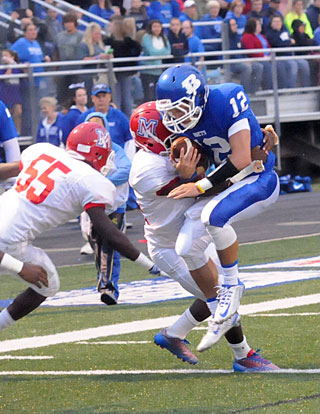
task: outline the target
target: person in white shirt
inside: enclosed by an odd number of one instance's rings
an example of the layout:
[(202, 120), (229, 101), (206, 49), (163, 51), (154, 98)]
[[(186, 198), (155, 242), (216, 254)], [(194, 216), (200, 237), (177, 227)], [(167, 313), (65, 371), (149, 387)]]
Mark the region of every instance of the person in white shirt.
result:
[(124, 234), (117, 229), (105, 213), (106, 206), (112, 208), (115, 198), (115, 186), (105, 177), (109, 169), (108, 159), (111, 153), (111, 143), (110, 136), (106, 129), (95, 123), (83, 123), (73, 130), (68, 137), (66, 151), (48, 143), (41, 143), (30, 146), (22, 153), (21, 168), (15, 186), (0, 197), (0, 217), (6, 217), (0, 223), (0, 251), (7, 253), (20, 261), (40, 265), (46, 270), (48, 277), (48, 285), (27, 283), (28, 287), (24, 292), (17, 296), (13, 302), (0, 313), (0, 331), (12, 324), (38, 307), (49, 296), (54, 296), (59, 289), (59, 278), (56, 268), (44, 251), (32, 245), (32, 240), (46, 230), (53, 228), (79, 216), (83, 210), (87, 212), (102, 241), (112, 246), (129, 259), (148, 268), (153, 266), (152, 262), (135, 248)]

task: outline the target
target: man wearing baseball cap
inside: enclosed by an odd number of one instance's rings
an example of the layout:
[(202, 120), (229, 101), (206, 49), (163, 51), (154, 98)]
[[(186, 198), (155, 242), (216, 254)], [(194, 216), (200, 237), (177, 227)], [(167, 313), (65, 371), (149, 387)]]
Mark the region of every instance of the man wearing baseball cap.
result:
[[(188, 20), (192, 22), (194, 24), (194, 22), (198, 22), (199, 21), (198, 17), (198, 13), (196, 7), (195, 1), (193, 0), (186, 0), (184, 4), (184, 8), (182, 13), (181, 13), (179, 18), (181, 22)], [(199, 26), (194, 25), (194, 34), (197, 36), (201, 35)]]

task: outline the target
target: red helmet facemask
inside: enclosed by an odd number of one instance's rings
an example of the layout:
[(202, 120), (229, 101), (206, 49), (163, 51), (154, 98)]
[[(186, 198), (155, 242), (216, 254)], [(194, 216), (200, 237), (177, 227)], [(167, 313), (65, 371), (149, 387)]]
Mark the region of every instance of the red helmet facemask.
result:
[(169, 155), (170, 151), (171, 142), (176, 136), (166, 129), (162, 122), (160, 113), (156, 109), (156, 104), (154, 100), (140, 105), (133, 113), (130, 119), (130, 129), (136, 145), (143, 150), (162, 155)]
[(109, 132), (102, 126), (96, 123), (90, 122), (84, 122), (75, 127), (70, 133), (67, 139), (66, 146), (67, 152), (74, 158), (87, 162), (95, 169), (104, 175), (106, 175), (110, 169), (108, 165), (108, 160), (111, 161), (113, 151), (111, 149), (111, 140)]

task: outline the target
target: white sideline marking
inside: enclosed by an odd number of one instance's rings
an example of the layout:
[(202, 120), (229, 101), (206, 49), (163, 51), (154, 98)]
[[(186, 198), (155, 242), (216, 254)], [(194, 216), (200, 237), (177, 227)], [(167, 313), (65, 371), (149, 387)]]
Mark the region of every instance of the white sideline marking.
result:
[(250, 317), (279, 317), (298, 316), (315, 316), (320, 315), (320, 312), (306, 312), (304, 313), (287, 313), (269, 314), (261, 314), (247, 315)]
[(94, 345), (119, 345), (136, 344), (149, 344), (153, 342), (151, 341), (101, 341), (97, 342), (79, 341), (81, 342), (77, 342), (77, 344)]
[(3, 355), (5, 356), (0, 356), (0, 360), (41, 360), (52, 359), (55, 357), (51, 356), (21, 356)]
[[(168, 317), (144, 320), (104, 326), (49, 335), (1, 341), (0, 344), (0, 352), (7, 352), (25, 349), (32, 349), (47, 346), (65, 343), (79, 342), (79, 341), (124, 334), (159, 329), (166, 327), (173, 323), (181, 315), (175, 315)], [(260, 312), (273, 311), (279, 309), (284, 309), (312, 304), (320, 303), (320, 294), (308, 295), (268, 301), (264, 302), (240, 306), (239, 312), (242, 316)]]
[[(232, 370), (210, 370), (188, 369), (175, 369), (173, 370), (110, 370), (68, 371), (4, 371), (0, 372), (0, 376), (21, 376), (19, 375), (28, 376), (74, 376), (83, 376), (118, 375), (134, 375), (157, 374), (187, 374), (191, 375), (198, 374), (238, 374)], [(320, 374), (320, 369), (279, 369), (281, 370), (252, 372), (252, 374)]]

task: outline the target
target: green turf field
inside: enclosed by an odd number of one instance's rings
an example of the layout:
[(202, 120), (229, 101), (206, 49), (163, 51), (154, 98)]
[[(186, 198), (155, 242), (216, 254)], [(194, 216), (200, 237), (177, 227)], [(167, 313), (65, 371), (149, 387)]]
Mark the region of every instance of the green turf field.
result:
[[(232, 352), (224, 340), (211, 350), (201, 354), (197, 353), (200, 362), (195, 366), (191, 366), (173, 357), (170, 353), (155, 346), (152, 341), (157, 329), (100, 337), (94, 339), (37, 347), (37, 340), (27, 349), (0, 353), (0, 413), (55, 414), (133, 413), (154, 414), (209, 414), (254, 413), (283, 414), (290, 413), (319, 414), (320, 408), (319, 303), (242, 316), (242, 325), (249, 344), (282, 368), (296, 370), (291, 373), (265, 374), (236, 374), (231, 372), (233, 357)], [(191, 304), (191, 300), (179, 300), (145, 305), (126, 305), (110, 307), (96, 306), (41, 308), (0, 334), (0, 346), (7, 340), (62, 333), (136, 321), (142, 321), (181, 314)], [(249, 244), (240, 248), (241, 265), (272, 262), (291, 258), (319, 256), (320, 236), (255, 245), (254, 256)], [(320, 280), (316, 279), (248, 291), (241, 301), (243, 305), (320, 293)], [(61, 291), (94, 285), (95, 280), (94, 266), (60, 268)], [(122, 282), (149, 278), (149, 273), (125, 260), (121, 276)], [(23, 288), (19, 282), (5, 276), (1, 280), (0, 300), (13, 297)], [(194, 330), (188, 336), (193, 352), (205, 331), (206, 324), (202, 324), (203, 329)], [(9, 356), (42, 357), (47, 359), (3, 359)]]

